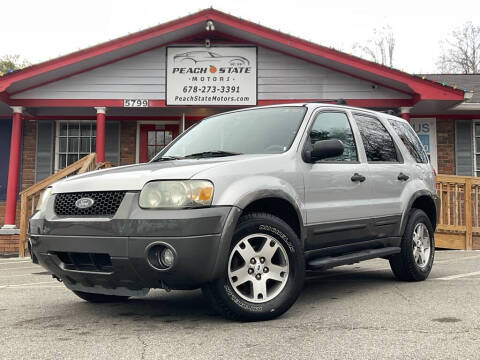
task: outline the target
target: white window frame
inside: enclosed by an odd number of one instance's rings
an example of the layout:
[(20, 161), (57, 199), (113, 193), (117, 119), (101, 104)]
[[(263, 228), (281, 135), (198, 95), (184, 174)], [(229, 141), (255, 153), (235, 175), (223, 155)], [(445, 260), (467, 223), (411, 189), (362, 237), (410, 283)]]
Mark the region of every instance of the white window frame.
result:
[[(58, 120), (56, 121), (55, 142), (55, 162), (54, 166), (55, 168), (54, 172), (58, 172), (60, 170), (59, 167), (59, 161), (60, 153), (59, 149), (60, 131), (60, 125), (63, 123), (92, 123), (96, 124), (96, 120)], [(67, 145), (69, 136), (67, 134)], [(81, 152), (77, 152), (78, 155)], [(92, 138), (92, 136), (89, 137)], [(96, 134), (95, 137), (96, 139)], [(67, 155), (68, 157), (68, 152)]]
[(480, 149), (477, 149), (476, 143), (477, 143), (476, 139), (479, 138), (480, 140), (480, 134), (476, 135), (476, 124), (480, 124), (480, 120), (474, 120), (472, 123), (473, 129), (472, 127), (473, 155), (473, 162), (474, 176), (479, 177), (480, 177), (480, 169), (477, 165), (477, 157), (480, 157)]

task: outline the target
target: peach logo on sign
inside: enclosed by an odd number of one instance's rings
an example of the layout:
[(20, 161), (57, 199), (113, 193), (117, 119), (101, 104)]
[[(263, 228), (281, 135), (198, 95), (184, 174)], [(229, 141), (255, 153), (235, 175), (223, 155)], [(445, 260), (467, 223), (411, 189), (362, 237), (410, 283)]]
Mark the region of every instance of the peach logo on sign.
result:
[(213, 73), (212, 74), (216, 72), (217, 70), (217, 68), (215, 66), (211, 65), (210, 66), (209, 71), (211, 72), (209, 73)]

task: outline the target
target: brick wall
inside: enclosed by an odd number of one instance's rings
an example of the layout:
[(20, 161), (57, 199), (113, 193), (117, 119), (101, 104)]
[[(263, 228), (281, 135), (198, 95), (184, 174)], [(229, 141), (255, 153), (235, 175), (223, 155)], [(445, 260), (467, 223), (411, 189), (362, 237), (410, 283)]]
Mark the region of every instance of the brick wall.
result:
[(23, 134), (22, 164), (22, 172), (21, 189), (23, 190), (33, 185), (34, 184), (35, 174), (36, 133), (36, 121), (24, 121)]
[[(4, 222), (5, 208), (5, 201), (0, 201), (0, 227), (3, 226)], [(17, 227), (19, 226), (19, 221), (20, 207), (20, 203), (18, 200), (17, 209), (16, 219)]]
[[(33, 121), (24, 121), (23, 128), (23, 141), (21, 165), (21, 186), (20, 191), (34, 184), (34, 183), (36, 140), (36, 123)], [(0, 227), (3, 225), (5, 212), (5, 201), (0, 201)], [(19, 221), (20, 201), (18, 199), (17, 208), (17, 214), (16, 221), (18, 227)], [(9, 154), (5, 155), (9, 157)]]
[(437, 119), (436, 123), (437, 139), (437, 152), (438, 170), (439, 174), (455, 175), (455, 121), (451, 120)]
[(18, 254), (18, 235), (6, 235), (0, 234), (0, 255)]
[(136, 160), (136, 138), (137, 122), (125, 120), (121, 122), (120, 143), (120, 165), (134, 164)]
[[(19, 191), (25, 189), (34, 184), (35, 170), (36, 133), (36, 125), (35, 121), (23, 121), (23, 141), (21, 165), (21, 187)], [(0, 234), (0, 255), (3, 254), (18, 253), (18, 235), (6, 235)], [(0, 202), (0, 227), (3, 225), (5, 212), (5, 202)], [(20, 200), (18, 199), (17, 204), (16, 225), (19, 227)]]
[(4, 222), (5, 208), (5, 201), (1, 201), (0, 204), (0, 227), (3, 226)]

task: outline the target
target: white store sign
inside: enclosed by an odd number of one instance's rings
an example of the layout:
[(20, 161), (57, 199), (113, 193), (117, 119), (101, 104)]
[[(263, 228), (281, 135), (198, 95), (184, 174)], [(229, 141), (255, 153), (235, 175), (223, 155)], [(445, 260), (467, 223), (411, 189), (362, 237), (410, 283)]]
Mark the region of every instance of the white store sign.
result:
[(438, 171), (437, 160), (437, 148), (436, 125), (436, 118), (411, 118), (410, 122), (413, 128), (419, 137), (421, 141), (433, 167)]
[(167, 47), (166, 70), (166, 105), (257, 105), (257, 48), (252, 46), (239, 47)]

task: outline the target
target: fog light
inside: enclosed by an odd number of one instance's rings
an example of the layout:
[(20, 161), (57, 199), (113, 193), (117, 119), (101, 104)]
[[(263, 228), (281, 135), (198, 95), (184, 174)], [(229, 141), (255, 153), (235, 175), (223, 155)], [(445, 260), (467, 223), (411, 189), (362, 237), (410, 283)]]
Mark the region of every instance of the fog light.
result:
[(147, 248), (147, 260), (150, 266), (156, 270), (168, 270), (172, 268), (175, 264), (176, 260), (176, 254), (175, 250), (168, 245), (164, 243), (155, 243), (148, 247)]
[(170, 248), (164, 248), (162, 252), (161, 250), (160, 260), (159, 258), (161, 264), (166, 267), (168, 268), (172, 266), (174, 262), (175, 258), (175, 256), (173, 252)]

